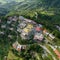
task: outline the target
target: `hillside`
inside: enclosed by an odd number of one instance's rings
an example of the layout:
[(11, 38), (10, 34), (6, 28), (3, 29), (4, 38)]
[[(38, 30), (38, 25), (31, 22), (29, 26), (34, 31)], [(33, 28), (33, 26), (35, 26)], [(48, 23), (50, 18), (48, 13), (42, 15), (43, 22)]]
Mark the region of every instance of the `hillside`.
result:
[(60, 60), (60, 1), (58, 0), (0, 0), (0, 60)]
[(3, 16), (8, 13), (8, 12), (9, 11), (4, 8), (0, 7), (0, 16)]
[(47, 1), (49, 0), (37, 0), (39, 1), (35, 0), (25, 0), (21, 2), (20, 2), (14, 6), (14, 10), (16, 11), (27, 10), (31, 10), (38, 9), (43, 10), (56, 11), (60, 11), (60, 4), (59, 0), (54, 0), (56, 1), (52, 0)]
[[(6, 3), (4, 5), (1, 0), (0, 2), (2, 3), (1, 7), (6, 8), (6, 10), (8, 10), (12, 12), (14, 11), (17, 12), (15, 11), (20, 12), (22, 11), (22, 13), (25, 9), (25, 11), (36, 10), (36, 9), (40, 11), (47, 11), (51, 12), (52, 11), (56, 12), (56, 10), (58, 14), (60, 11), (60, 1), (58, 0), (53, 1), (55, 0), (48, 0), (50, 1), (46, 0), (37, 0), (39, 1), (35, 0), (19, 0), (21, 1), (17, 0), (18, 1), (14, 0), (10, 0), (12, 1), (6, 0), (2, 0)], [(0, 9), (1, 9), (1, 8), (0, 7)]]

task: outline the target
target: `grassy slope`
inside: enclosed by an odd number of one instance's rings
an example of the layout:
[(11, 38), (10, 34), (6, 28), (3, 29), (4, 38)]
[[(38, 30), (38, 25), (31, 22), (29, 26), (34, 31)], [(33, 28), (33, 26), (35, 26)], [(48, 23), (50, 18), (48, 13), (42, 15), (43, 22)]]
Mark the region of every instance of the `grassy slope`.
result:
[(23, 60), (23, 58), (18, 57), (13, 54), (12, 51), (9, 51), (8, 55), (7, 60), (11, 59), (12, 60)]

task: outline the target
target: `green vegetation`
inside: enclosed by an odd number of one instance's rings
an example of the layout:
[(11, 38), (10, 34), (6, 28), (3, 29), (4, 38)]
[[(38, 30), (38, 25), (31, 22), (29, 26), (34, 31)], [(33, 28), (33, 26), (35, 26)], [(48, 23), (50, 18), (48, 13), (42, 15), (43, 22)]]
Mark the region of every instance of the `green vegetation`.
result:
[[(7, 60), (12, 59), (10, 60), (15, 60), (13, 59), (18, 60), (53, 60), (52, 56), (48, 53), (46, 54), (49, 56), (45, 56), (45, 58), (42, 57), (43, 52), (44, 54), (43, 49), (37, 44), (41, 44), (46, 46), (50, 51), (56, 58), (58, 60), (57, 56), (56, 55), (52, 49), (47, 45), (44, 44), (46, 43), (44, 42), (36, 43), (32, 40), (32, 36), (30, 40), (22, 40), (22, 38), (21, 38), (19, 33), (17, 32), (16, 34), (17, 25), (18, 27), (18, 22), (20, 20), (16, 20), (18, 21), (12, 23), (12, 24), (8, 25), (7, 23), (9, 15), (10, 16), (22, 16), (26, 18), (30, 19), (38, 23), (38, 24), (42, 24), (43, 25), (43, 29), (46, 29), (50, 32), (48, 33), (52, 33), (55, 37), (55, 38), (54, 40), (50, 40), (48, 36), (46, 37), (50, 42), (51, 43), (54, 45), (60, 46), (60, 32), (56, 27), (56, 25), (60, 26), (60, 8), (59, 10), (60, 6), (60, 2), (59, 0), (55, 0), (53, 4), (53, 0), (37, 0), (39, 1), (35, 0), (28, 0), (30, 1), (26, 0), (22, 1), (23, 0), (19, 1), (20, 0), (16, 1), (17, 0), (13, 1), (15, 0), (11, 1), (13, 0), (7, 2), (9, 2), (8, 4), (5, 0), (3, 3), (7, 3), (2, 5), (0, 2), (0, 19), (2, 20), (0, 24), (0, 31), (4, 32), (4, 34), (0, 34), (0, 60), (4, 60), (5, 57), (7, 57)], [(23, 45), (27, 45), (27, 46), (26, 50), (22, 50), (21, 52), (16, 51), (13, 47), (12, 49), (12, 45), (17, 39), (19, 43)], [(14, 30), (12, 31), (8, 29), (8, 27), (12, 27), (12, 25), (13, 24), (14, 24), (13, 28)], [(6, 28), (1, 28), (1, 25), (4, 25), (2, 24), (6, 25)], [(9, 38), (8, 36), (9, 34), (12, 35), (12, 38)], [(60, 51), (60, 50), (58, 47), (57, 49)], [(17, 33), (18, 35), (18, 40), (17, 37)], [(2, 3), (2, 0), (1, 1)]]
[[(21, 53), (17, 53), (17, 51), (14, 52), (14, 50), (13, 49), (11, 53), (8, 53), (9, 52), (9, 47), (11, 46), (11, 44), (16, 41), (17, 37), (16, 36), (17, 35), (15, 31), (11, 31), (7, 29), (0, 29), (1, 31), (5, 31), (6, 34), (4, 35), (4, 38), (2, 38), (3, 36), (2, 35), (0, 36), (1, 38), (0, 38), (0, 43), (2, 43), (2, 44), (0, 48), (1, 49), (0, 53), (1, 52), (1, 58), (5, 56), (8, 56), (8, 59), (10, 59), (11, 58), (11, 56), (15, 57), (15, 59), (20, 59), (19, 57), (21, 57), (22, 60), (25, 59), (27, 60), (27, 59), (31, 59), (32, 60), (32, 59), (37, 59), (35, 57), (34, 58), (32, 58), (32, 55), (30, 55), (31, 52), (34, 51), (36, 52), (42, 54), (43, 49), (40, 48), (40, 46), (34, 44), (34, 45), (31, 45), (29, 48), (28, 47), (26, 51), (23, 51)], [(32, 12), (28, 13), (25, 15), (25, 14), (21, 14), (23, 16), (27, 18), (31, 19), (37, 22), (37, 23), (41, 23), (45, 29), (46, 28), (49, 32), (52, 32), (54, 36), (55, 35), (56, 38), (53, 40), (54, 44), (56, 44), (56, 45), (60, 45), (60, 40), (59, 39), (60, 39), (60, 33), (59, 33), (58, 29), (56, 29), (55, 24), (57, 23), (59, 25), (59, 22), (57, 21), (55, 22), (54, 18), (55, 19), (55, 17), (57, 18), (57, 16), (56, 15), (46, 15), (46, 14), (42, 14), (38, 12), (36, 13), (38, 14), (37, 18), (35, 17), (36, 16), (34, 12), (32, 13)], [(22, 40), (21, 37), (18, 37), (18, 41), (20, 44), (33, 44), (34, 42), (32, 41), (32, 39), (31, 40)], [(1, 19), (4, 19), (2, 20), (3, 24), (6, 24), (6, 21), (7, 21), (7, 17), (1, 17)], [(9, 34), (11, 34), (14, 37), (12, 39), (9, 39), (7, 36)], [(14, 15), (19, 16), (18, 12), (17, 15), (15, 13), (8, 16), (14, 16)], [(46, 57), (51, 60), (50, 54), (49, 57)], [(17, 23), (14, 23), (15, 26), (18, 26), (16, 25)], [(44, 59), (42, 57), (39, 58)], [(13, 28), (16, 29), (16, 27)], [(19, 36), (19, 33), (18, 33), (18, 36)], [(8, 44), (6, 44), (7, 42)], [(3, 44), (5, 44), (4, 46)], [(3, 48), (5, 48), (4, 50)], [(14, 53), (12, 53), (13, 51)], [(50, 47), (49, 50), (50, 50)], [(51, 51), (54, 54), (53, 52)], [(12, 55), (9, 55), (12, 54)], [(2, 47), (3, 46), (3, 48)], [(13, 55), (13, 54), (15, 54)], [(18, 57), (18, 56), (20, 56)], [(24, 58), (22, 59), (22, 58)], [(58, 19), (59, 20), (59, 19)], [(54, 22), (53, 21), (54, 21)], [(9, 33), (10, 32), (10, 33)], [(4, 47), (5, 46), (5, 47)], [(5, 47), (6, 47), (6, 48)], [(2, 50), (3, 49), (3, 50)], [(6, 49), (6, 50), (5, 49)], [(16, 57), (15, 56), (16, 56)], [(37, 57), (38, 58), (38, 57)]]

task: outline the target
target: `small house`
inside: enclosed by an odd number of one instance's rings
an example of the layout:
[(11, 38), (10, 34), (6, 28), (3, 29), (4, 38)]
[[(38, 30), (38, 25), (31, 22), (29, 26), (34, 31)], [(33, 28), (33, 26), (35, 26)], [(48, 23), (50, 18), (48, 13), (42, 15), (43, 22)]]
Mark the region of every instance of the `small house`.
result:
[(42, 41), (44, 38), (43, 34), (39, 33), (35, 33), (34, 38), (34, 40), (38, 41)]
[(42, 30), (41, 28), (37, 26), (37, 27), (34, 29), (38, 32)]
[(11, 24), (12, 21), (8, 20), (7, 23), (7, 24)]
[(20, 28), (25, 28), (26, 27), (26, 23), (23, 22), (18, 25)]
[(17, 20), (17, 18), (12, 18), (12, 21), (16, 22)]
[(12, 45), (14, 49), (15, 49), (20, 52), (21, 51), (26, 49), (26, 45), (20, 45), (17, 40), (14, 44), (13, 42), (13, 45)]
[(22, 29), (21, 28), (17, 28), (17, 30), (20, 34), (22, 31)]
[(9, 30), (13, 31), (15, 29), (13, 28), (9, 28)]
[(8, 35), (8, 38), (12, 38), (12, 35)]
[(51, 34), (49, 34), (49, 37), (52, 39), (50, 40), (56, 39), (54, 38), (56, 37)]
[(12, 17), (8, 17), (8, 20), (12, 20)]
[(24, 20), (24, 17), (23, 16), (19, 16), (19, 20)]
[(6, 28), (6, 25), (1, 25), (1, 28)]
[(14, 49), (18, 50), (16, 51), (21, 51), (21, 46), (18, 42), (17, 40), (14, 44), (13, 42), (13, 45), (12, 45)]
[(0, 34), (4, 34), (2, 35), (6, 34), (2, 31), (0, 31)]
[(40, 24), (37, 25), (41, 28), (44, 27)]
[(25, 19), (27, 18), (23, 19), (28, 23), (32, 23), (30, 24), (36, 25), (37, 23), (29, 19)]
[(43, 33), (44, 35), (48, 36), (49, 34), (49, 32), (45, 29), (44, 28)]
[(21, 47), (22, 47), (19, 43), (16, 48), (17, 51), (21, 51)]
[(27, 22), (31, 23), (33, 21), (29, 19), (24, 18), (26, 19), (23, 19)]

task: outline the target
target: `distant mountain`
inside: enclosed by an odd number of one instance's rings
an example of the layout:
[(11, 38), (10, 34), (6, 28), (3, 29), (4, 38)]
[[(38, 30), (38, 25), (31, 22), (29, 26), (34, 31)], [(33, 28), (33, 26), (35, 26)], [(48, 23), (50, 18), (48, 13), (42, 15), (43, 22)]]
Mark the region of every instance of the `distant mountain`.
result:
[(20, 2), (19, 2), (13, 7), (15, 8), (10, 8), (13, 10), (11, 12), (15, 11), (16, 12), (24, 12), (25, 13), (27, 11), (36, 10), (36, 9), (41, 11), (45, 11), (54, 12), (58, 14), (60, 13), (60, 1), (58, 0), (25, 0)]
[[(40, 9), (44, 10), (48, 10), (52, 11), (50, 10), (60, 12), (60, 0), (1, 0), (0, 2), (5, 1), (3, 2), (6, 4), (0, 5), (0, 6), (9, 11), (22, 11), (27, 10), (25, 11), (29, 10)], [(2, 3), (0, 3), (0, 4), (1, 4)], [(1, 8), (0, 7), (0, 9), (1, 9)]]
[(58, 0), (27, 0), (23, 1), (23, 2), (24, 3), (16, 5), (17, 9), (17, 10), (22, 9), (31, 9), (42, 8), (46, 9), (53, 8), (58, 8), (59, 10), (60, 6), (60, 1)]
[(1, 7), (1, 4), (0, 6), (0, 16), (2, 16), (6, 15), (9, 11), (5, 8)]
[(13, 8), (19, 3), (17, 2), (25, 1), (23, 0), (0, 0), (0, 15), (5, 15), (10, 11), (16, 8)]
[(0, 3), (0, 15), (6, 15), (9, 11), (10, 13), (10, 11), (16, 4), (16, 2), (15, 1), (11, 1), (13, 2), (2, 4), (4, 3)]

